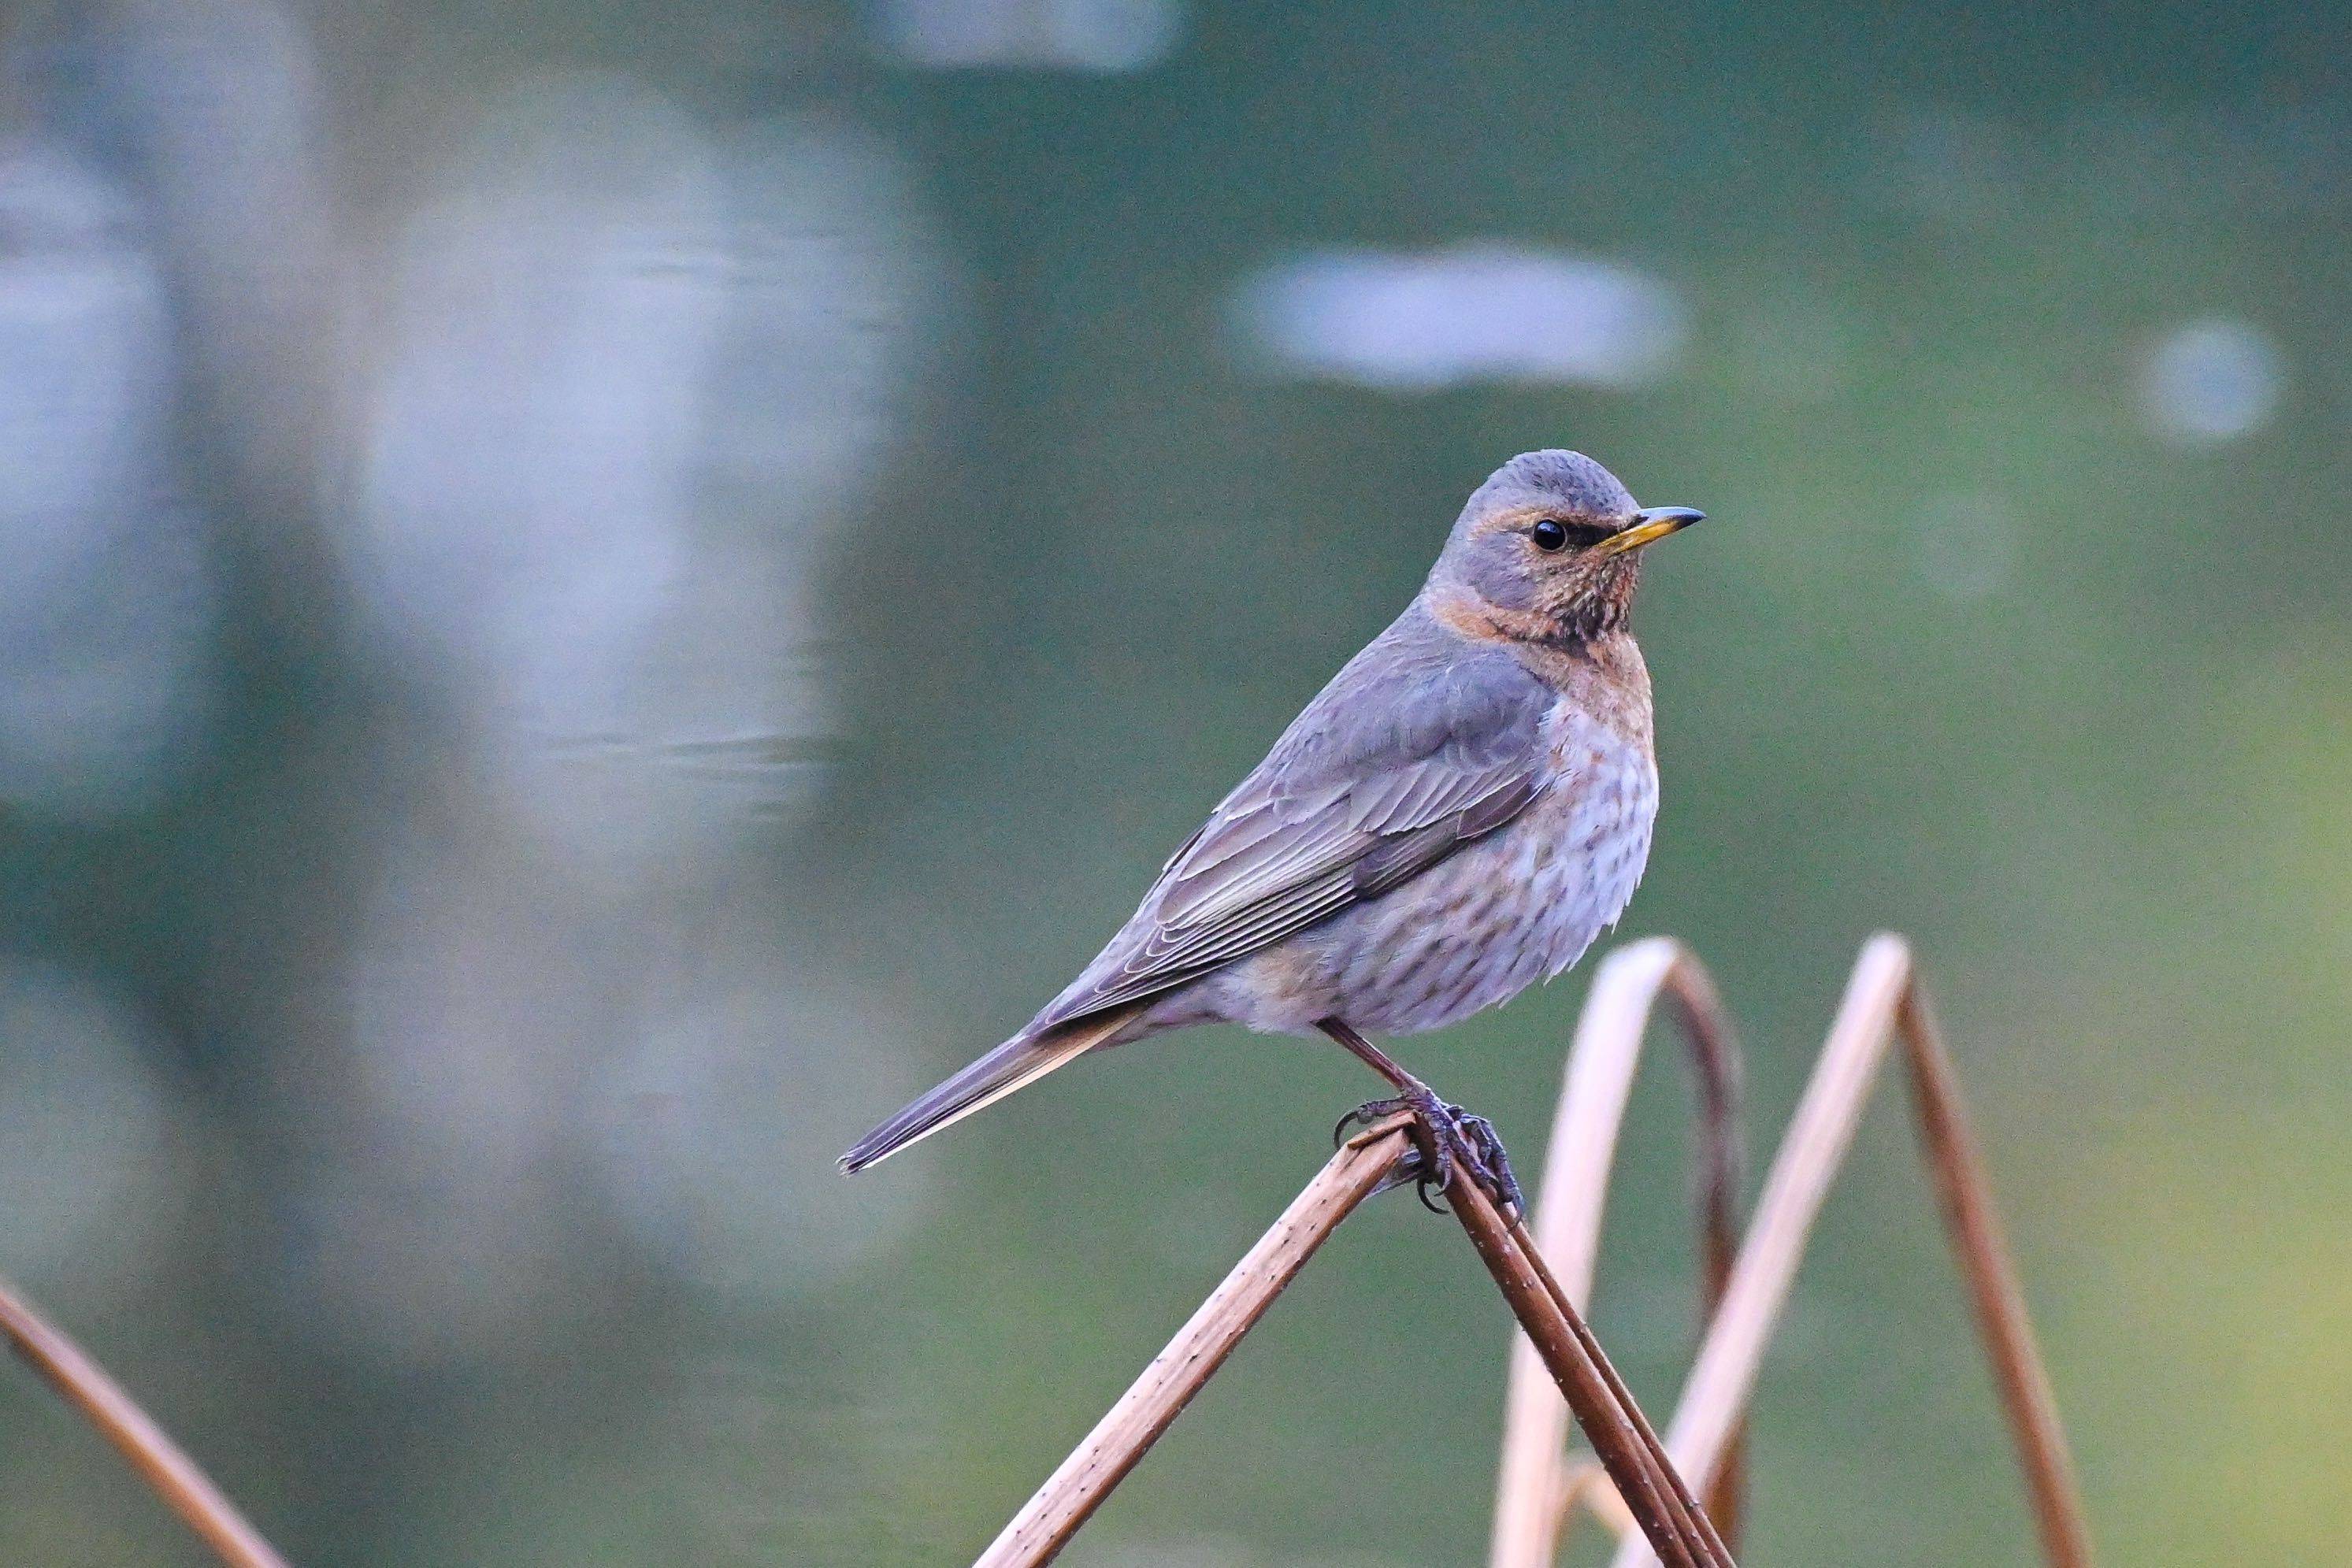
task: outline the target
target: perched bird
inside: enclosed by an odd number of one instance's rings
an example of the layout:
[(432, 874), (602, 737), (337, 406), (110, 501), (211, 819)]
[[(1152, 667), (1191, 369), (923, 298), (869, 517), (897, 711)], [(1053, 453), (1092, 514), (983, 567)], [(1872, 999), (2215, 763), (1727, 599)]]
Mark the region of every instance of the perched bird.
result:
[(838, 1162), (853, 1173), (1028, 1084), (1087, 1051), (1215, 1020), (1268, 1032), (1327, 1034), (1367, 1062), (1398, 1091), (1355, 1115), (1415, 1112), (1423, 1201), (1460, 1166), (1514, 1206), (1518, 1193), (1488, 1124), (1447, 1104), (1364, 1037), (1430, 1030), (1496, 1004), (1570, 967), (1622, 911), (1645, 868), (1658, 799), (1649, 675), (1627, 623), (1643, 549), (1703, 517), (1688, 507), (1639, 508), (1617, 477), (1582, 454), (1549, 449), (1513, 457), (1473, 493), (1414, 601), (1308, 704), (1266, 756), (1169, 860), (1134, 915), (1077, 977), (1015, 1035), (883, 1123)]

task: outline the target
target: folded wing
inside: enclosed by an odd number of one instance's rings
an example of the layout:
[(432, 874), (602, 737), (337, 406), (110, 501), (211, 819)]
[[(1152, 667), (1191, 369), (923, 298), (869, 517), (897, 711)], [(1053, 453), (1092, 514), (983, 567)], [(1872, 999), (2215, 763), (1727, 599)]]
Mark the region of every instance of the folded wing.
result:
[(1167, 865), (1126, 927), (1031, 1028), (1049, 1027), (1163, 991), (1275, 944), (1357, 903), (1388, 892), (1526, 810), (1551, 784), (1541, 728), (1552, 695), (1507, 654), (1463, 659), (1458, 647), (1423, 649), (1402, 622), (1335, 679)]

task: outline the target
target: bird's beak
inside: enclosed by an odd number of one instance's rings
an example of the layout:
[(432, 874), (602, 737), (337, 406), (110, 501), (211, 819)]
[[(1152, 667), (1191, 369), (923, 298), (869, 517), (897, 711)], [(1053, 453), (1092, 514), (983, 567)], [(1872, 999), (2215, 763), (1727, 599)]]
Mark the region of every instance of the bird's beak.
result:
[(1605, 558), (1637, 550), (1703, 519), (1705, 514), (1693, 508), (1675, 507), (1643, 508), (1636, 513), (1633, 525), (1591, 548), (1590, 557)]

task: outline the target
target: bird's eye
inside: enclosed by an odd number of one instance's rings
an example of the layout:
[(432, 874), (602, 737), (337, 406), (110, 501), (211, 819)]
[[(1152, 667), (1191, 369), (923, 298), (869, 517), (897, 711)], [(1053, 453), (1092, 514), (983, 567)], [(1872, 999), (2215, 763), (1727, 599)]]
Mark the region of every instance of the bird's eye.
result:
[(1536, 522), (1530, 529), (1530, 538), (1538, 548), (1546, 551), (1557, 551), (1564, 548), (1569, 541), (1569, 533), (1564, 525), (1554, 519), (1546, 518)]

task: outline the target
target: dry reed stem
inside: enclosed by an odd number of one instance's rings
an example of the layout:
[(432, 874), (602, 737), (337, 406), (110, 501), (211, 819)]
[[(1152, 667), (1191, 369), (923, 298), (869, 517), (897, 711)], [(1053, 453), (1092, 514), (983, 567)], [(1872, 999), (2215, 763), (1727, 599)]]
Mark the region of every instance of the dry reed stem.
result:
[(1343, 1145), (1100, 1421), (977, 1559), (974, 1568), (1027, 1568), (1050, 1562), (1193, 1397), (1339, 1223), (1382, 1184), (1411, 1149), (1407, 1116), (1388, 1119)]
[[(1599, 1343), (1549, 1270), (1519, 1218), (1513, 1217), (1513, 1230), (1560, 1312), (1568, 1319), (1642, 1440), (1660, 1478), (1672, 1494), (1678, 1515), (1693, 1532), (1696, 1555), (1705, 1563), (1732, 1568), (1732, 1554), (1707, 1511), (1689, 1488), (1631, 1393), (1602, 1352)], [(1604, 1463), (1604, 1469), (1613, 1479), (1617, 1471)]]
[[(1736, 1124), (1739, 1075), (1733, 1031), (1704, 966), (1678, 941), (1654, 936), (1612, 953), (1599, 968), (1577, 1030), (1546, 1159), (1542, 1189), (1531, 1215), (1535, 1248), (1553, 1264), (1570, 1300), (1580, 1307), (1590, 1300), (1614, 1151), (1650, 1019), (1662, 992), (1673, 998), (1691, 1056), (1698, 1095), (1698, 1207), (1703, 1251), (1703, 1322), (1710, 1319), (1727, 1283), (1738, 1245), (1737, 1195), (1739, 1159)], [(1569, 1414), (1532, 1344), (1522, 1333), (1512, 1339), (1491, 1568), (1540, 1568), (1552, 1562), (1577, 1499), (1622, 1504), (1601, 1485), (1575, 1486), (1565, 1443)], [(1708, 1502), (1721, 1532), (1733, 1535), (1737, 1464), (1725, 1464)]]
[(1967, 1123), (1954, 1072), (1927, 998), (1915, 978), (1906, 988), (1897, 1024), (1906, 1047), (1915, 1113), (1956, 1256), (1959, 1260), (2033, 1508), (2046, 1558), (2056, 1568), (2091, 1568), (2092, 1552), (2079, 1487), (2052, 1388), (2033, 1335), (2018, 1274), (1997, 1218), (1985, 1161)]
[(1601, 1467), (1588, 1455), (1570, 1458), (1561, 1488), (1563, 1515), (1580, 1505), (1592, 1512), (1611, 1531), (1621, 1537), (1636, 1529), (1632, 1514)]
[(1506, 1221), (1482, 1189), (1465, 1180), (1448, 1190), (1447, 1200), (1550, 1373), (1598, 1457), (1647, 1539), (1671, 1568), (1733, 1568), (1730, 1555), (1585, 1323), (1517, 1221)]
[[(1408, 1117), (1385, 1121), (1345, 1144), (977, 1561), (974, 1568), (1029, 1568), (1050, 1562), (1170, 1425), (1346, 1215), (1392, 1177), (1412, 1151)], [(1543, 1355), (1608, 1474), (1675, 1568), (1734, 1568), (1729, 1557), (1668, 1463), (1660, 1444), (1519, 1225), (1506, 1222), (1475, 1184), (1460, 1181), (1449, 1195), (1455, 1214)]]
[[(1949, 1064), (1917, 984), (1911, 950), (1899, 936), (1881, 934), (1864, 946), (1811, 1081), (1769, 1174), (1727, 1294), (1696, 1358), (1668, 1434), (1668, 1450), (1703, 1486), (1720, 1463), (1754, 1389), (1763, 1351), (1786, 1300), (1815, 1219), (1848, 1148), (1890, 1040), (1904, 1042), (1925, 1151), (2015, 1441), (2046, 1559), (2055, 1568), (2087, 1568), (2092, 1560), (2087, 1531), (2063, 1433), (2010, 1257), (1994, 1218), (1984, 1166), (1969, 1134)], [(1626, 1539), (1612, 1568), (1638, 1568), (1653, 1559), (1643, 1540)]]
[(287, 1568), (284, 1560), (145, 1412), (89, 1356), (0, 1280), (0, 1334), (115, 1447), (180, 1518), (231, 1568)]

